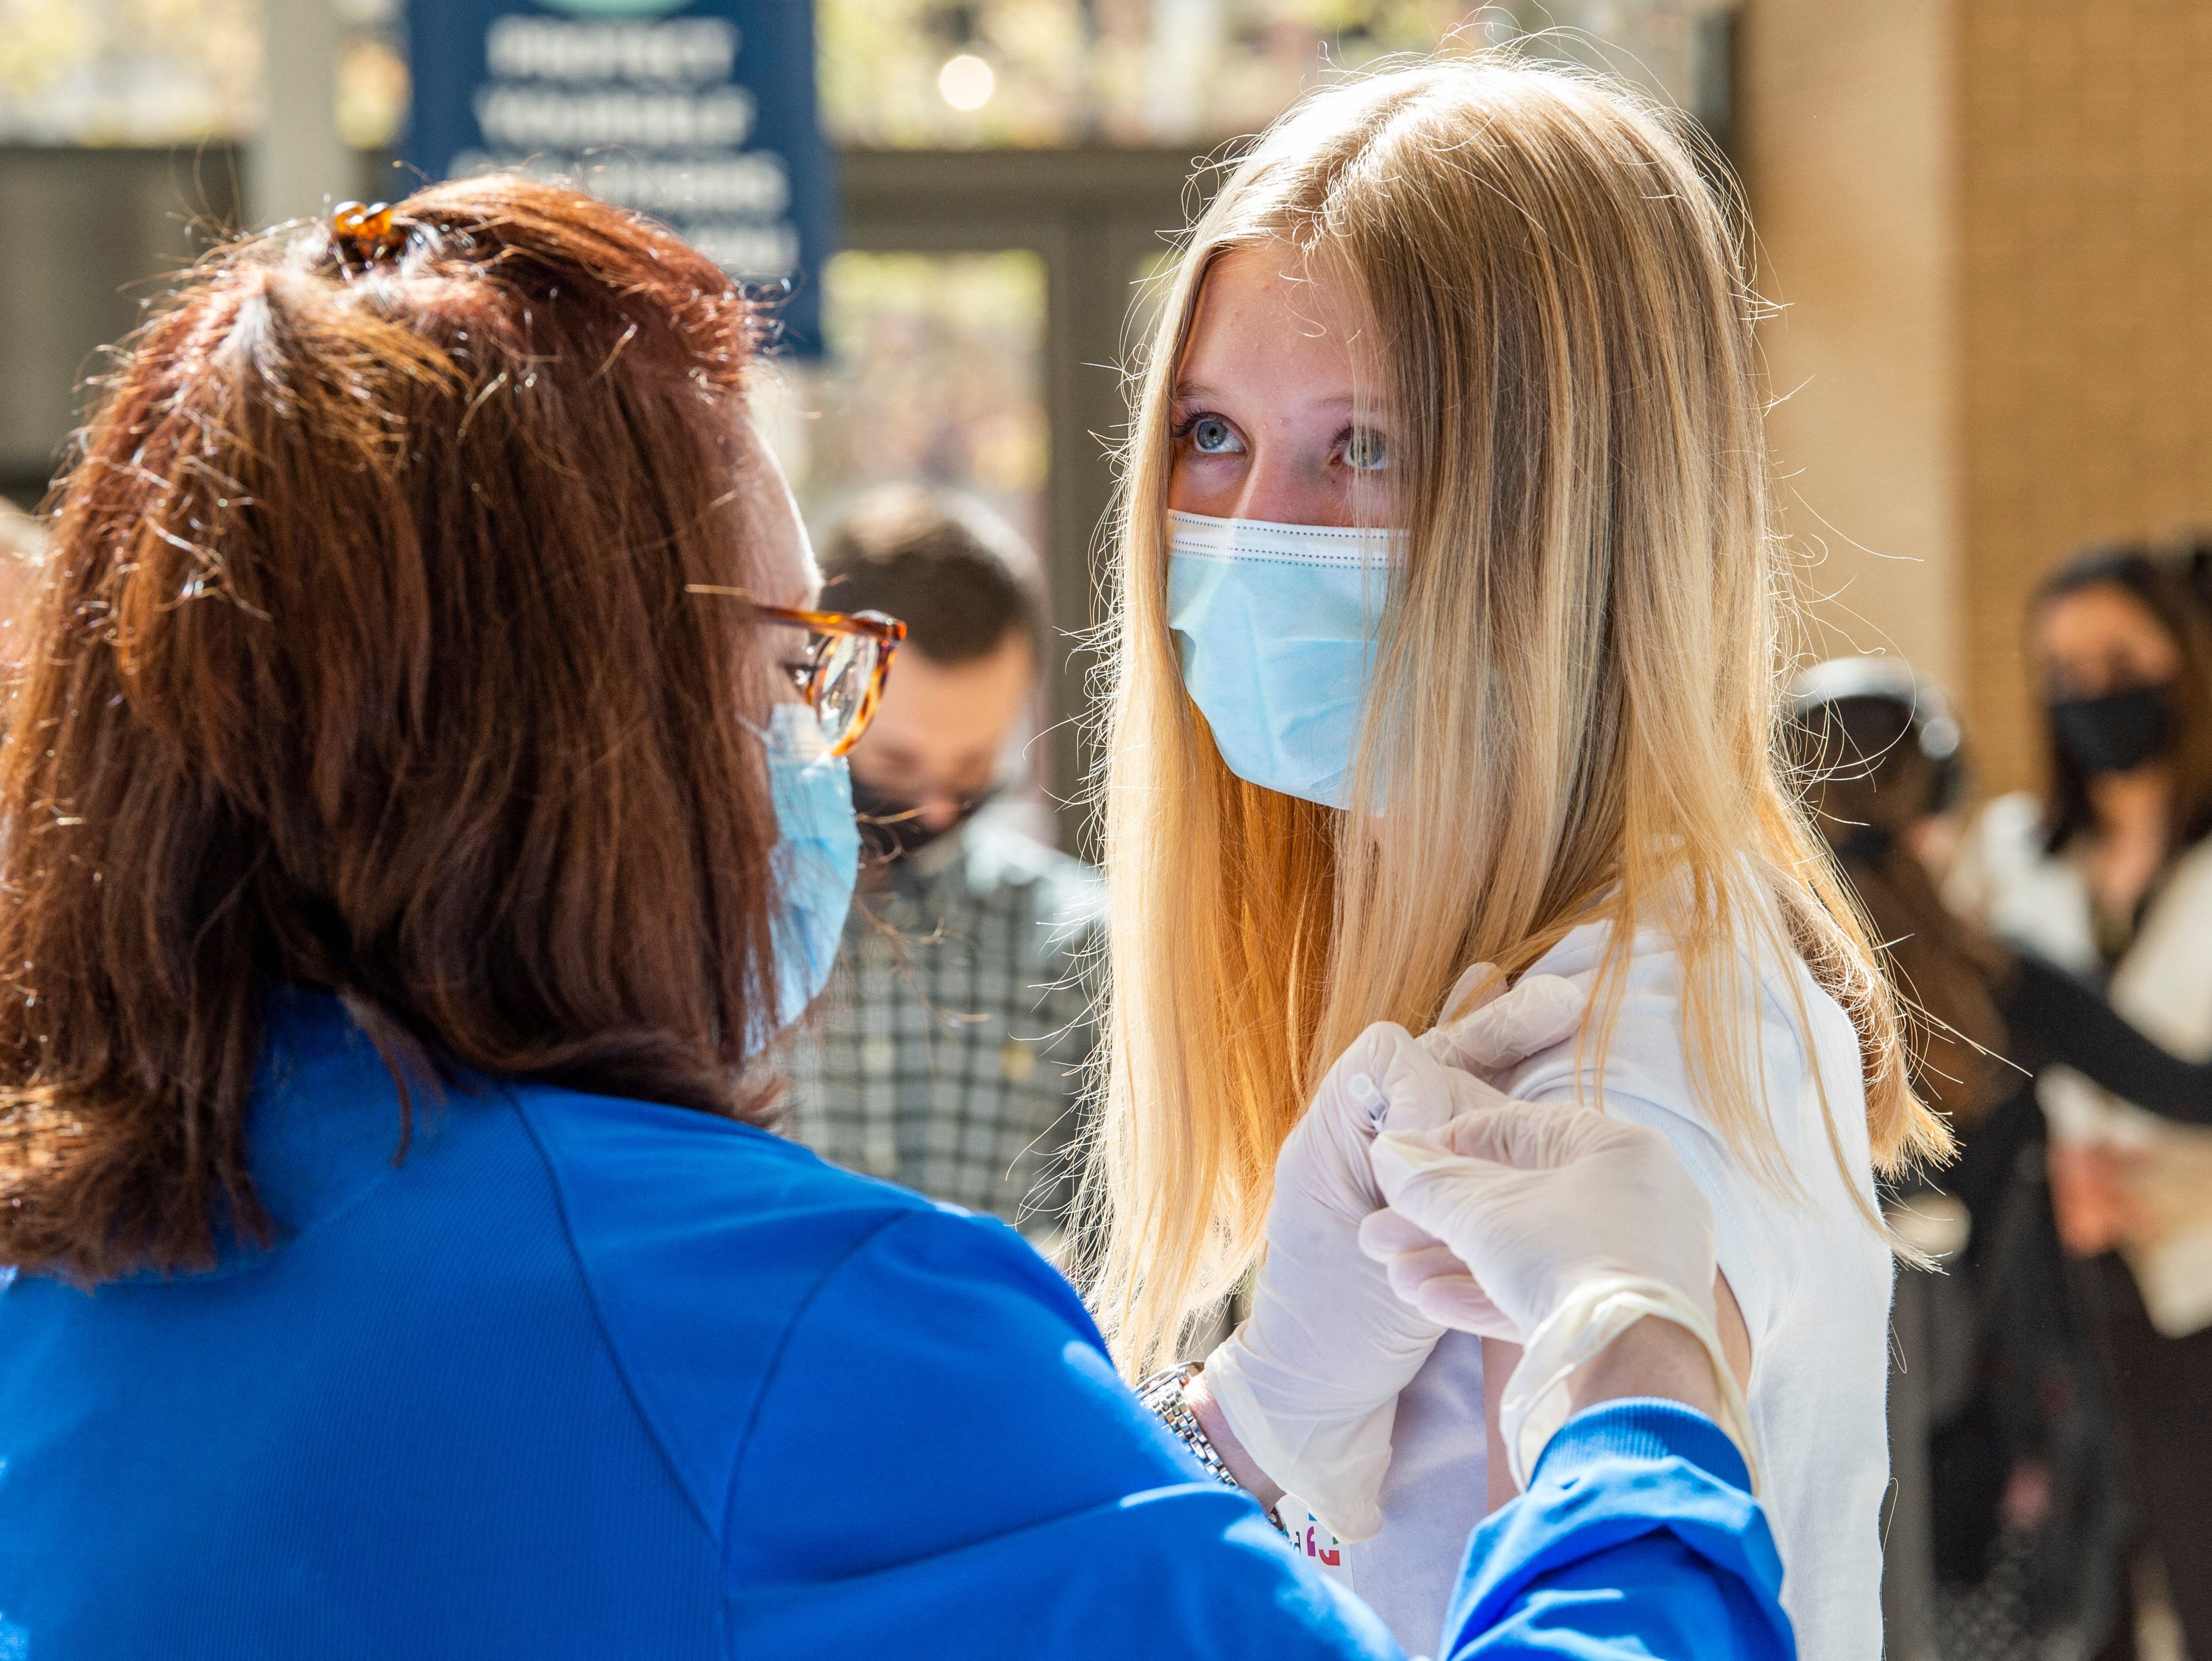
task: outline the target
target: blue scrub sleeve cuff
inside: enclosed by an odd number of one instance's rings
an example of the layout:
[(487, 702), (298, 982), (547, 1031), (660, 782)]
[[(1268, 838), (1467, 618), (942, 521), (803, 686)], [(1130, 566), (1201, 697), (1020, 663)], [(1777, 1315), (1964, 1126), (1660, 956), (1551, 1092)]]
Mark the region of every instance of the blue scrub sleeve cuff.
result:
[(1712, 1421), (1677, 1402), (1636, 1398), (1607, 1404), (1572, 1418), (1544, 1450), (1526, 1493), (1475, 1530), (1437, 1653), (1454, 1661), (1795, 1661), (1795, 1639), (1780, 1601), (1783, 1567), (1740, 1452)]
[(1678, 1457), (1730, 1487), (1749, 1492), (1751, 1485), (1747, 1466), (1737, 1447), (1712, 1420), (1680, 1402), (1661, 1398), (1629, 1398), (1605, 1403), (1571, 1418), (1546, 1446), (1531, 1476), (1531, 1488), (1567, 1484), (1600, 1462), (1618, 1457), (1656, 1462)]

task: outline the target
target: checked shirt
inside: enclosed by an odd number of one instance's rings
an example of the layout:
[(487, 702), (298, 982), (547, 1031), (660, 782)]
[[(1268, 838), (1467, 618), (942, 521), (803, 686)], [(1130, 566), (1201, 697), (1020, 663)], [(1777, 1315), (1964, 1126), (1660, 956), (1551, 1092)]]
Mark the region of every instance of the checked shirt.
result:
[(988, 812), (910, 856), (864, 876), (830, 983), (787, 1055), (792, 1110), (784, 1129), (835, 1164), (896, 1181), (935, 1198), (1000, 1216), (1037, 1238), (1056, 1233), (1072, 1194), (1081, 1108), (1097, 1036), (1089, 979), (1103, 930), (1103, 887), (1096, 870), (999, 824)]

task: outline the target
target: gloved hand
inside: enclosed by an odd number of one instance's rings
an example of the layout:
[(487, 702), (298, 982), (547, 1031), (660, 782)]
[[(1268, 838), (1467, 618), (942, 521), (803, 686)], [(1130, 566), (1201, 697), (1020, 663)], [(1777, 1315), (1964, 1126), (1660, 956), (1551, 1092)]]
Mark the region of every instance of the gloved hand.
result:
[(1587, 995), (1564, 978), (1541, 977), (1488, 1000), (1418, 1042), (1392, 1023), (1372, 1025), (1337, 1060), (1279, 1156), (1267, 1228), (1267, 1252), (1254, 1288), (1251, 1314), (1206, 1363), (1206, 1384), (1235, 1435), (1259, 1466), (1347, 1542), (1371, 1538), (1382, 1524), (1376, 1496), (1388, 1463), (1396, 1398), (1429, 1355), (1443, 1326), (1391, 1294), (1386, 1271), (1358, 1249), (1359, 1225), (1383, 1204), (1369, 1156), (1377, 1130), (1437, 1129), (1482, 1100), (1477, 1079), (1435, 1058), (1440, 1053), (1494, 1069), (1562, 1041), (1581, 1023)]
[(1454, 1093), (1476, 1110), (1434, 1131), (1402, 1130), (1394, 1123), (1372, 1143), (1371, 1161), (1390, 1209), (1371, 1214), (1360, 1229), (1363, 1251), (1383, 1264), (1395, 1293), (1430, 1321), (1521, 1342), (1526, 1348), (1500, 1408), (1512, 1475), (1523, 1484), (1538, 1453), (1567, 1415), (1567, 1383), (1573, 1371), (1647, 1314), (1674, 1321), (1700, 1338), (1712, 1360), (1723, 1407), (1722, 1424), (1752, 1460), (1748, 1415), (1718, 1340), (1715, 1298), (1716, 1261), (1711, 1213), (1704, 1197), (1658, 1133), (1583, 1108), (1517, 1103), (1471, 1078)]
[(1494, 964), (1480, 961), (1464, 969), (1446, 996), (1437, 1025), (1416, 1040), (1424, 1051), (1440, 1062), (1482, 1076), (1506, 1071), (1572, 1035), (1579, 1026), (1588, 1005), (1588, 994), (1567, 979), (1552, 976), (1531, 977), (1508, 993), (1504, 977)]

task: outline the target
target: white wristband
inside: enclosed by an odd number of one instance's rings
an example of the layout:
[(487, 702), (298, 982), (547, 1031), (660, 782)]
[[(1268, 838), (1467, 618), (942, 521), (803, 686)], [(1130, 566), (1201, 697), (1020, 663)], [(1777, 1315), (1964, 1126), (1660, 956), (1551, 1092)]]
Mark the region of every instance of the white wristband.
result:
[(1542, 1451), (1571, 1415), (1571, 1377), (1595, 1358), (1638, 1320), (1654, 1316), (1682, 1327), (1700, 1341), (1712, 1366), (1721, 1402), (1720, 1427), (1743, 1454), (1756, 1497), (1760, 1479), (1747, 1405), (1711, 1317), (1675, 1287), (1656, 1281), (1624, 1276), (1587, 1283), (1542, 1322), (1529, 1336), (1500, 1402), (1500, 1427), (1511, 1476), (1523, 1491)]

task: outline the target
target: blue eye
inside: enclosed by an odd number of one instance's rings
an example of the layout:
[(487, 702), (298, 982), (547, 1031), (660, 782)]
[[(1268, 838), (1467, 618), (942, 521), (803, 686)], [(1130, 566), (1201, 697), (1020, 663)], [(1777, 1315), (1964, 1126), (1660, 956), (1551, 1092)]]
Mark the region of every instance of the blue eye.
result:
[(1229, 423), (1218, 416), (1202, 416), (1193, 422), (1188, 430), (1193, 449), (1202, 454), (1227, 454), (1241, 453), (1243, 447)]
[(1387, 441), (1382, 435), (1369, 429), (1355, 428), (1345, 438), (1343, 450), (1344, 465), (1354, 472), (1373, 472), (1386, 470), (1389, 465)]

